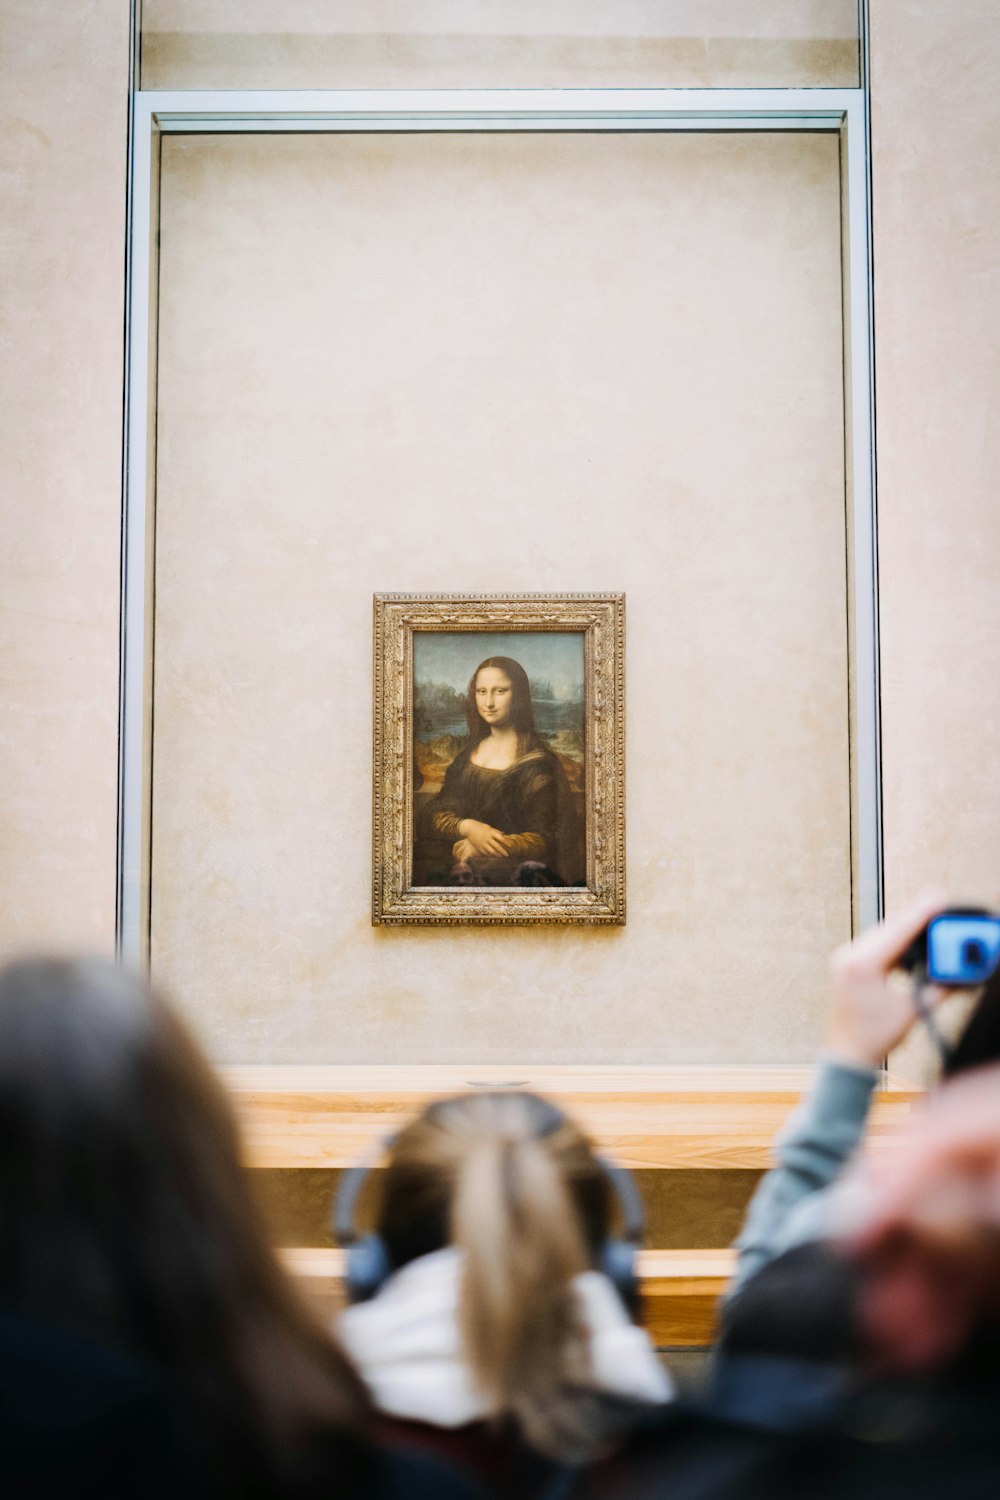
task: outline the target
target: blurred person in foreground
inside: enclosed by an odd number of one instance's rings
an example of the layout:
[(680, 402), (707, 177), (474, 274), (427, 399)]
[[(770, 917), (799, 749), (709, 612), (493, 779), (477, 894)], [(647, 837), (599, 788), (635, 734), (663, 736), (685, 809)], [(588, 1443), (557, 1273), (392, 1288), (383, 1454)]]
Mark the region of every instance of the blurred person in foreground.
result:
[[(859, 1304), (860, 1326), (877, 1368), (917, 1376), (946, 1372), (954, 1389), (979, 1392), (996, 1412), (1000, 1398), (1000, 1066), (976, 1069), (942, 1087), (915, 1121), (897, 1151), (872, 1163), (855, 1205), (845, 1200), (843, 1240), (863, 1271), (863, 1284)], [(994, 1432), (1000, 1446), (1000, 1422)]]
[[(375, 1222), (386, 1275), (370, 1298), (343, 1313), (339, 1330), (385, 1417), (385, 1431), (403, 1434), (472, 1468), (497, 1496), (554, 1495), (574, 1465), (584, 1465), (612, 1450), (650, 1409), (670, 1399), (673, 1388), (644, 1331), (636, 1326), (609, 1274), (615, 1193), (612, 1177), (579, 1127), (551, 1102), (525, 1091), (478, 1091), (432, 1103), (390, 1143)], [(634, 1258), (634, 1247), (618, 1241), (615, 1247)]]
[(371, 1401), (345, 1356), (305, 1308), (277, 1260), (249, 1190), (233, 1114), (220, 1085), (177, 1016), (141, 982), (107, 961), (25, 960), (0, 970), (0, 1494), (14, 1496), (107, 1497), (214, 1496), (298, 1500), (329, 1496), (465, 1500), (471, 1489), (440, 1465), (389, 1453), (371, 1440)]
[[(1000, 1067), (994, 1065), (946, 1082), (915, 1116), (895, 1151), (880, 1154), (852, 1172), (830, 1228), (827, 1253), (857, 1273), (852, 1376), (836, 1406), (826, 1405), (788, 1429), (708, 1409), (672, 1408), (636, 1438), (618, 1465), (613, 1486), (601, 1486), (601, 1475), (583, 1475), (566, 1493), (576, 1500), (854, 1500), (978, 1500), (1000, 1494), (1000, 1129)], [(756, 1360), (755, 1381), (773, 1397), (783, 1392), (781, 1359), (769, 1355)], [(812, 1317), (807, 1300), (792, 1293), (787, 1317)]]
[[(927, 891), (890, 918), (836, 951), (831, 960), (831, 997), (826, 1043), (814, 1086), (776, 1143), (777, 1166), (762, 1179), (737, 1243), (740, 1253), (737, 1273), (728, 1291), (713, 1374), (713, 1402), (726, 1412), (790, 1428), (841, 1398), (858, 1352), (858, 1269), (831, 1250), (828, 1240), (838, 1221), (842, 1199), (855, 1191), (855, 1179), (845, 1170), (862, 1142), (881, 1063), (923, 1014), (941, 1053), (945, 1080), (1000, 1059), (1000, 970), (986, 983), (955, 1046), (946, 1045), (932, 1013), (952, 993), (898, 972), (899, 961), (917, 935), (946, 904), (940, 892)], [(757, 1362), (764, 1354), (780, 1358), (782, 1374), (762, 1385)]]
[[(753, 1198), (736, 1245), (739, 1255), (737, 1270), (726, 1296), (732, 1301), (763, 1268), (792, 1249), (824, 1238), (842, 1173), (861, 1142), (883, 1062), (919, 1022), (920, 1014), (914, 1003), (913, 981), (896, 972), (897, 964), (916, 936), (948, 905), (942, 893), (928, 889), (899, 912), (836, 950), (830, 960), (831, 990), (824, 1047), (813, 1086), (775, 1143), (776, 1167), (764, 1177)], [(947, 996), (947, 991), (925, 986), (925, 1004), (936, 1008)], [(1000, 1035), (996, 1036), (997, 1048), (974, 1061), (1000, 1060)]]

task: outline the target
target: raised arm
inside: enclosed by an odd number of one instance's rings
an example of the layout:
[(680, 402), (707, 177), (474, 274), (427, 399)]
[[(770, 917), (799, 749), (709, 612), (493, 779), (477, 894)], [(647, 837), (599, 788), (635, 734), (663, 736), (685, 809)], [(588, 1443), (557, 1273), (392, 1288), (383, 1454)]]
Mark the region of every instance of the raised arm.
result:
[[(739, 1254), (737, 1270), (727, 1294), (731, 1298), (762, 1267), (792, 1247), (823, 1235), (828, 1210), (829, 1195), (864, 1134), (871, 1098), (883, 1059), (903, 1040), (916, 1019), (910, 984), (892, 971), (903, 953), (926, 923), (946, 905), (940, 891), (926, 891), (900, 912), (835, 951), (831, 960), (831, 1001), (824, 1052), (813, 1088), (775, 1143), (776, 1166), (761, 1180), (736, 1243)], [(928, 996), (932, 1003), (943, 999), (943, 992), (933, 990)]]

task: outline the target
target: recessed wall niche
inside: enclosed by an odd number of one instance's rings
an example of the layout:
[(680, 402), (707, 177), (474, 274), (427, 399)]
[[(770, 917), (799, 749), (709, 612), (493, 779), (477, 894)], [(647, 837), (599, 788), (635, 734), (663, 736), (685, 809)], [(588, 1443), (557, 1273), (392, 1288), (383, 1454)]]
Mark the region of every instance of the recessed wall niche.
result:
[[(850, 932), (850, 817), (839, 154), (834, 134), (484, 133), (164, 136), (161, 159), (150, 948), (153, 976), (182, 995), (215, 1057), (232, 1061), (805, 1062), (816, 1044), (828, 949)], [(380, 591), (605, 591), (627, 592), (628, 925), (624, 929), (385, 931), (371, 928), (371, 594)]]

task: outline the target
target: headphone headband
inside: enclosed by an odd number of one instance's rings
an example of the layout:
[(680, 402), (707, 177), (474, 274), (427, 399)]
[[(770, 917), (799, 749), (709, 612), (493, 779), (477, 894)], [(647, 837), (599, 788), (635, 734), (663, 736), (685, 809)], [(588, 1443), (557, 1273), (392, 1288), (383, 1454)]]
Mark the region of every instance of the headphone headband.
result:
[(598, 1155), (596, 1159), (607, 1177), (621, 1212), (622, 1220), (622, 1238), (637, 1246), (641, 1244), (645, 1233), (645, 1215), (640, 1193), (631, 1172), (606, 1157)]
[[(337, 1243), (347, 1250), (346, 1279), (348, 1295), (354, 1301), (364, 1300), (376, 1294), (392, 1272), (388, 1247), (377, 1233), (360, 1234), (355, 1221), (356, 1207), (364, 1185), (380, 1156), (391, 1150), (398, 1137), (394, 1134), (386, 1138), (370, 1159), (346, 1169), (341, 1173), (333, 1206), (332, 1226)], [(622, 1234), (606, 1238), (600, 1250), (598, 1265), (610, 1278), (627, 1306), (634, 1309), (638, 1301), (636, 1254), (644, 1236), (645, 1218), (641, 1197), (631, 1172), (601, 1155), (595, 1155), (595, 1161), (609, 1183), (622, 1220)], [(540, 1134), (542, 1138), (555, 1133), (567, 1118), (553, 1105), (552, 1115)]]

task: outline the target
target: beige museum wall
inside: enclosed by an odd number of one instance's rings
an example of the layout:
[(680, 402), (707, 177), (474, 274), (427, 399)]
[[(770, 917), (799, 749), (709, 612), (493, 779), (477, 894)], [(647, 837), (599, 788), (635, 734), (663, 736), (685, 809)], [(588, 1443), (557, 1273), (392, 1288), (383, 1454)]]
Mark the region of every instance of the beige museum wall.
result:
[[(939, 883), (960, 897), (995, 901), (1000, 890), (1000, 476), (1000, 210), (995, 145), (1000, 125), (1000, 30), (994, 0), (876, 0), (872, 7), (872, 57), (878, 444), (886, 902), (899, 903), (922, 881)], [(899, 1056), (900, 1069), (911, 1072), (925, 1061), (919, 1044)]]
[(142, 75), (143, 88), (520, 87), (703, 87), (858, 86), (857, 0), (579, 0), (374, 0), (195, 0), (143, 0)]
[[(161, 174), (152, 905), (152, 972), (187, 998), (216, 1054), (234, 1060), (794, 1060), (811, 1054), (826, 952), (850, 927), (838, 140), (833, 135), (619, 134), (176, 137), (165, 141)], [(625, 929), (375, 930), (370, 925), (371, 596), (374, 590), (511, 591), (625, 588), (627, 592), (629, 923)]]
[(875, 266), (883, 713), (887, 900), (898, 902), (917, 881), (932, 880), (973, 896), (988, 897), (1000, 890), (1000, 463), (1000, 202), (994, 147), (1000, 127), (1000, 32), (994, 0), (954, 0), (945, 7), (922, 0), (875, 0), (872, 21)]
[(55, 943), (112, 950), (114, 941), (123, 294), (129, 11), (127, 0), (3, 0), (0, 4), (0, 775), (0, 942), (5, 948)]
[[(123, 0), (4, 0), (0, 10), (0, 120), (3, 334), (0, 647), (0, 940), (5, 946), (59, 939), (109, 947), (113, 923), (120, 341), (127, 7)], [(1000, 813), (992, 764), (997, 732), (1000, 569), (994, 484), (996, 437), (985, 416), (997, 389), (997, 252), (1000, 206), (991, 167), (1000, 75), (993, 0), (876, 0), (872, 7), (886, 855), (888, 898), (897, 901), (917, 878), (937, 877), (974, 895), (993, 886)]]

